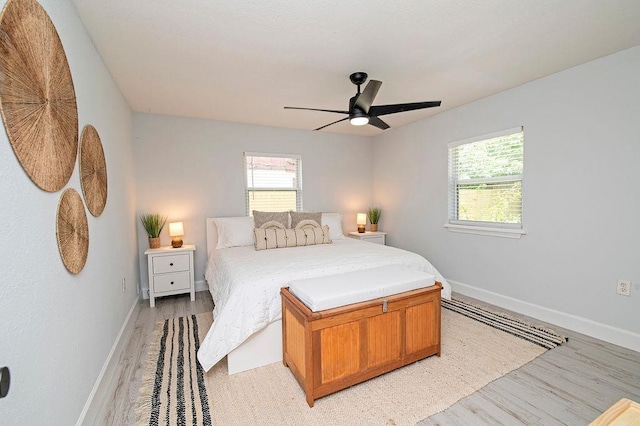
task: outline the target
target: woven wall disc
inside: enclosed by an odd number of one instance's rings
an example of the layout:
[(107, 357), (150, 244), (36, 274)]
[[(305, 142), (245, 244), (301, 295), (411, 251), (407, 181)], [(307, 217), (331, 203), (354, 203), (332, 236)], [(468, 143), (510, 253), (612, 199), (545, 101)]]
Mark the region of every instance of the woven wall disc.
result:
[(107, 199), (107, 173), (104, 153), (100, 138), (96, 129), (92, 125), (88, 125), (83, 128), (80, 140), (80, 177), (82, 190), (87, 207), (90, 213), (96, 217), (100, 216), (104, 209)]
[(81, 197), (76, 190), (69, 188), (63, 192), (58, 205), (56, 223), (56, 232), (59, 250), (61, 257), (66, 268), (72, 273), (77, 274), (82, 270), (86, 262), (88, 253), (89, 241), (88, 224), (83, 202)]
[(76, 99), (71, 74), (65, 53), (57, 32), (45, 10), (34, 0), (8, 0), (0, 18), (0, 108), (10, 142), (18, 160), (27, 174), (37, 186), (46, 191), (55, 192), (63, 188), (69, 180), (74, 168), (78, 145), (78, 123)]

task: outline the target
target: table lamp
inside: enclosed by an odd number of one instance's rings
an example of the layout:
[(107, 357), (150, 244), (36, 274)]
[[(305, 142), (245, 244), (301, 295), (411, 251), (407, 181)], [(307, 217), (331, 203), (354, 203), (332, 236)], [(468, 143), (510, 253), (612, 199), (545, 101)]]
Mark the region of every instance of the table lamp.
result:
[(172, 248), (179, 248), (183, 245), (183, 241), (180, 237), (184, 235), (183, 222), (175, 222), (173, 223), (169, 223), (169, 236), (174, 237), (172, 240)]
[(366, 214), (364, 213), (358, 213), (357, 216), (357, 225), (358, 225), (357, 229), (359, 233), (364, 233), (365, 231), (365, 227), (367, 219)]

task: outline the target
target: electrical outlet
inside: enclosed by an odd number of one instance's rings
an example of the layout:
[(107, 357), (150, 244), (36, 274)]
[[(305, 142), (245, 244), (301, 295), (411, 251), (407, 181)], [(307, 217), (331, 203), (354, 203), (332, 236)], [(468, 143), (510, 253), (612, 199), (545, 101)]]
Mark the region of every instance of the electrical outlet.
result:
[(122, 291), (125, 292), (126, 290), (126, 278), (123, 278), (122, 281)]
[(617, 284), (617, 289), (616, 293), (619, 295), (628, 296), (630, 296), (631, 286), (631, 282), (630, 280), (618, 279)]

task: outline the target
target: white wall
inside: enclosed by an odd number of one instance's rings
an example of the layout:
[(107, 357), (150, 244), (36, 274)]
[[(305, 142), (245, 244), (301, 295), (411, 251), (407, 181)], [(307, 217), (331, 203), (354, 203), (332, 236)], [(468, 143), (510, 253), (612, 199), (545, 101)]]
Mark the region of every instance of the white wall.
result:
[[(205, 217), (246, 216), (245, 205), (243, 151), (296, 154), (302, 155), (303, 206), (306, 211), (335, 211), (343, 213), (346, 231), (355, 230), (355, 214), (368, 208), (372, 197), (371, 174), (372, 151), (370, 138), (240, 124), (197, 119), (134, 113), (136, 176), (138, 203), (138, 213), (160, 213), (168, 216), (170, 221), (183, 221), (185, 231), (184, 242), (197, 244), (195, 260), (195, 278), (202, 290), (204, 285), (203, 276), (206, 262)], [(142, 286), (148, 290), (147, 272), (143, 252), (148, 246), (147, 235), (138, 223), (138, 245), (141, 258), (140, 273)], [(161, 235), (161, 245), (169, 245), (171, 239), (166, 226)]]
[[(48, 193), (38, 189), (27, 176), (14, 155), (3, 126), (0, 132), (0, 157), (3, 161), (0, 171), (0, 221), (3, 225), (3, 243), (0, 249), (5, 266), (0, 286), (0, 366), (10, 366), (12, 383), (8, 396), (0, 401), (0, 423), (7, 425), (73, 425), (78, 418), (130, 309), (138, 298), (134, 284), (137, 278), (135, 191), (133, 165), (131, 112), (96, 52), (70, 0), (39, 0), (57, 28), (66, 52), (73, 77), (77, 100), (80, 132), (86, 124), (93, 124), (100, 134), (106, 158), (108, 178), (108, 200), (103, 214), (97, 219), (87, 212), (90, 238), (88, 258), (84, 269), (76, 276), (68, 272), (61, 261), (56, 240), (56, 209), (62, 192)], [(81, 192), (77, 162), (72, 176), (65, 188), (73, 188)], [(121, 291), (121, 279), (125, 277), (130, 286), (126, 292)]]
[[(530, 83), (397, 129), (392, 129), (375, 138), (373, 155), (374, 199), (383, 209), (381, 225), (391, 244), (416, 251), (428, 257), (444, 276), (463, 285), (454, 285), (454, 289), (541, 317), (600, 338), (640, 350), (640, 227), (638, 223), (640, 208), (640, 181), (637, 170), (640, 159), (639, 119), (640, 109), (640, 46)], [(442, 228), (447, 220), (447, 143), (521, 125), (525, 130), (524, 189), (524, 225), (527, 235), (519, 240), (453, 233)], [(633, 283), (631, 298), (615, 294), (617, 278), (631, 279)]]

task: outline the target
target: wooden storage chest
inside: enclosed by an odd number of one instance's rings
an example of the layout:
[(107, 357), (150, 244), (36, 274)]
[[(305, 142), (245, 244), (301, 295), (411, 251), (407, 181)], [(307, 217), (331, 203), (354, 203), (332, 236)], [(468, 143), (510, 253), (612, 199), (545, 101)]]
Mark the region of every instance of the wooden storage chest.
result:
[(313, 312), (286, 288), (282, 288), (283, 363), (290, 369), (304, 391), (308, 405), (313, 408), (315, 398), (319, 398), (435, 354), (440, 356), (441, 346), (441, 317), (440, 294), (443, 286), (437, 281), (435, 285), (394, 295), (317, 312)]

